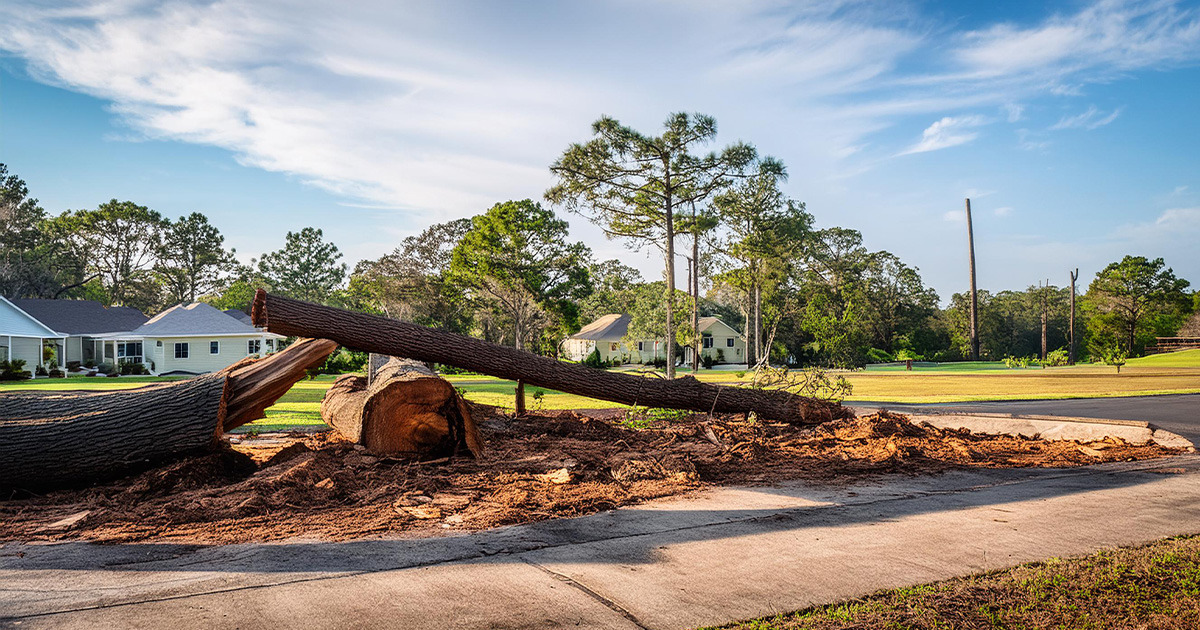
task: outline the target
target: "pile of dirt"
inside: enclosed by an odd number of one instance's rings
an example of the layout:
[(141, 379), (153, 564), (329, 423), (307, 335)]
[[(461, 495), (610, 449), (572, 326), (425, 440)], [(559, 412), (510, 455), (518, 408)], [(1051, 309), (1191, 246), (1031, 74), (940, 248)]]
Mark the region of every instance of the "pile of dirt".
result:
[(1060, 467), (1168, 456), (1175, 452), (1153, 444), (1137, 446), (1114, 440), (1086, 444), (1021, 437), (981, 435), (914, 424), (903, 416), (888, 413), (831, 422), (811, 428), (753, 422), (737, 416), (710, 418), (705, 415), (633, 429), (621, 413), (544, 412), (514, 420), (488, 407), (475, 409), (489, 450), (485, 458), (424, 462), (378, 457), (331, 434), (292, 434), (286, 438), (252, 439), (115, 482), (84, 489), (0, 502), (0, 540), (53, 540), (80, 538), (106, 542), (173, 539), (213, 543), (245, 542), (307, 536), (336, 540), (376, 535), (423, 535), (455, 529), (476, 529), (592, 513), (650, 499), (687, 492), (707, 484), (768, 483), (800, 478), (822, 483), (860, 481), (865, 474), (938, 472), (955, 467)]

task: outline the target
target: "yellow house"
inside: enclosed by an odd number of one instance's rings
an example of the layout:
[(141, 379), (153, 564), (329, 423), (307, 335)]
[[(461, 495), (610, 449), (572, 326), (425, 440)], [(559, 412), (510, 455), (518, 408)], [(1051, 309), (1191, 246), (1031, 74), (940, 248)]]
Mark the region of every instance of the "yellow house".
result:
[[(631, 317), (625, 314), (609, 314), (599, 318), (565, 340), (562, 346), (566, 355), (570, 360), (581, 361), (594, 350), (598, 350), (602, 360), (611, 362), (615, 359), (623, 363), (647, 363), (656, 358), (665, 357), (665, 345), (662, 338), (625, 341)], [(703, 317), (699, 322), (703, 341), (701, 356), (711, 356), (717, 363), (745, 363), (745, 339), (740, 333), (716, 317)], [(691, 348), (684, 348), (684, 363), (690, 363)]]

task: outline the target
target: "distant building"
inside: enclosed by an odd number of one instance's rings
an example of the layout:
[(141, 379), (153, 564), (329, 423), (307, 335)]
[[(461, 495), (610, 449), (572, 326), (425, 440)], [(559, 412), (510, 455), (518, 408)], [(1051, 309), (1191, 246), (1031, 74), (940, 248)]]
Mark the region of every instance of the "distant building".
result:
[(198, 374), (220, 370), (248, 356), (266, 354), (277, 349), (281, 336), (255, 328), (244, 313), (229, 314), (202, 302), (175, 306), (149, 319), (137, 310), (123, 307), (105, 307), (96, 302), (83, 300), (6, 300), (0, 297), (0, 358), (25, 359), (27, 369), (49, 364), (47, 356), (52, 354), (61, 367), (73, 362), (101, 364), (142, 363), (153, 374)]
[[(594, 350), (598, 350), (601, 359), (607, 361), (617, 360), (623, 363), (648, 363), (657, 358), (665, 358), (665, 344), (663, 338), (625, 341), (631, 319), (628, 314), (607, 314), (587, 325), (564, 341), (563, 348), (566, 355), (570, 360), (581, 361)], [(701, 356), (710, 356), (717, 363), (745, 363), (745, 338), (735, 329), (716, 317), (702, 317), (699, 322), (702, 339)], [(684, 348), (684, 363), (690, 363), (692, 348)]]

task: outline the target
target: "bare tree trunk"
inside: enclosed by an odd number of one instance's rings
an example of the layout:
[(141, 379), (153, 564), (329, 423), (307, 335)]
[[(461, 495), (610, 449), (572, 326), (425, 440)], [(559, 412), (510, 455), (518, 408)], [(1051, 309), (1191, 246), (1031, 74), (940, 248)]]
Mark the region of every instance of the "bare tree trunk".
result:
[(435, 456), (452, 455), (464, 451), (476, 457), (482, 453), (482, 440), (468, 408), (452, 385), (421, 363), (413, 360), (393, 358), (380, 368), (369, 384), (363, 377), (348, 375), (339, 378), (326, 394), (321, 406), (322, 419), (345, 437), (361, 444), (374, 452), (390, 454), (401, 453)]
[(850, 410), (836, 403), (801, 396), (784, 391), (708, 385), (688, 376), (674, 381), (592, 369), (562, 362), (476, 339), (376, 316), (274, 296), (260, 290), (256, 294), (252, 318), (256, 325), (281, 334), (325, 337), (351, 348), (455, 366), (507, 379), (519, 379), (536, 386), (626, 404), (721, 413), (743, 413), (753, 411), (766, 420), (810, 424), (851, 416)]
[[(699, 327), (698, 295), (699, 287), (699, 230), (693, 227), (692, 270), (689, 289), (692, 294), (692, 324), (694, 335), (692, 343), (693, 348), (692, 367), (692, 372), (698, 372), (700, 363), (700, 353), (702, 349), (702, 336)], [(693, 203), (693, 226), (696, 219), (695, 208)]]
[[(516, 415), (520, 416), (526, 414), (526, 406), (524, 382), (518, 379), (514, 391), (514, 406)], [(518, 326), (516, 333), (515, 343), (514, 347), (520, 352), (523, 348), (520, 326)]]
[(966, 213), (968, 232), (969, 258), (970, 294), (969, 335), (971, 360), (975, 361), (979, 360), (980, 350), (980, 343), (978, 333), (978, 299), (976, 279), (975, 251), (973, 237), (973, 227), (970, 202), (969, 197), (966, 201)]
[(754, 319), (754, 337), (756, 349), (755, 353), (757, 357), (765, 363), (769, 363), (769, 349), (764, 349), (762, 341), (761, 306), (761, 285), (755, 282)]
[(1074, 365), (1076, 361), (1076, 347), (1075, 332), (1076, 310), (1076, 282), (1078, 278), (1078, 267), (1075, 271), (1070, 273), (1071, 281), (1070, 309), (1069, 332), (1069, 342), (1068, 365)]
[(320, 364), (338, 345), (332, 341), (307, 339), (267, 358), (240, 362), (223, 371), (190, 379), (119, 391), (81, 392), (28, 391), (0, 394), (0, 487), (33, 489), (94, 482), (214, 446), (222, 432), (263, 416), (263, 411), (305, 375), (305, 370)]
[[(666, 306), (665, 338), (666, 360), (666, 379), (673, 379), (675, 375), (675, 344), (673, 314), (675, 286), (674, 241), (673, 204), (669, 195), (666, 201), (666, 253), (665, 270), (667, 287)], [(667, 182), (667, 189), (670, 190), (670, 181), (668, 177)]]

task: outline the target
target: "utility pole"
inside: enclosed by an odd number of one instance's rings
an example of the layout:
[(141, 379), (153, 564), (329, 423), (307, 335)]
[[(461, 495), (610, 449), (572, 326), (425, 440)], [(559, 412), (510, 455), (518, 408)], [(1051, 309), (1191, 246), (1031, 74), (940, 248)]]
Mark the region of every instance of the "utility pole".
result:
[(970, 199), (966, 198), (966, 215), (968, 231), (970, 285), (970, 308), (969, 321), (970, 357), (972, 361), (978, 361), (980, 346), (978, 332), (978, 299), (976, 277), (975, 251), (973, 237), (973, 229)]
[(1076, 348), (1075, 331), (1076, 309), (1076, 284), (1079, 274), (1078, 267), (1072, 272), (1070, 272), (1071, 283), (1070, 306), (1068, 365), (1074, 365), (1076, 361)]
[(1041, 304), (1041, 348), (1040, 359), (1045, 360), (1048, 354), (1048, 310), (1049, 279), (1047, 279), (1040, 292)]

